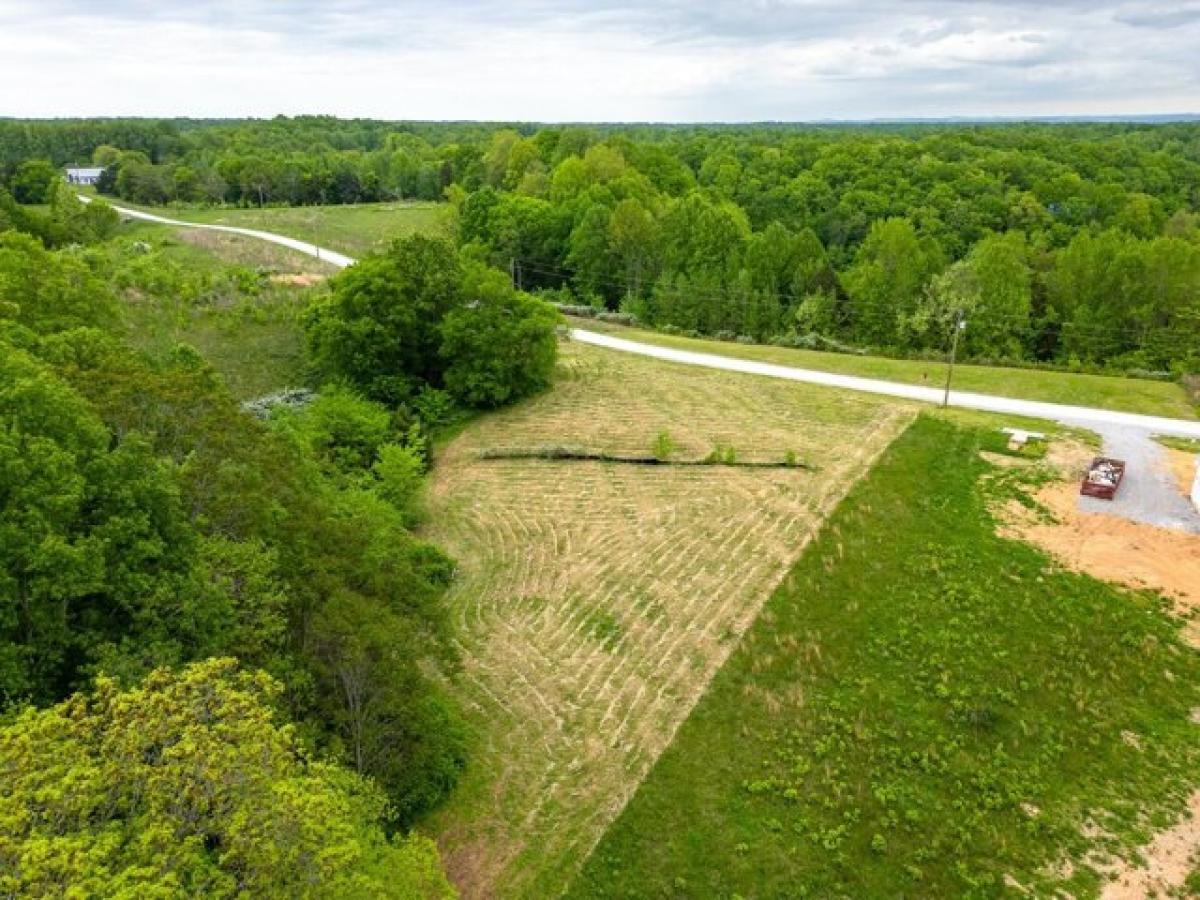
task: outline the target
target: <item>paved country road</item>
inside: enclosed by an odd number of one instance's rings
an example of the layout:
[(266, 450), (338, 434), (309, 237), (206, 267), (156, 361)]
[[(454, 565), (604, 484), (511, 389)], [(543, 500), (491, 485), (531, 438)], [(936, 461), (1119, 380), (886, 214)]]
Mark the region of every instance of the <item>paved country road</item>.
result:
[[(656, 346), (577, 328), (570, 331), (573, 339), (593, 345), (675, 362), (879, 394), (932, 403), (942, 403), (942, 389), (826, 372)], [(1137, 414), (1094, 408), (1025, 400), (969, 392), (951, 391), (949, 401), (952, 406), (1059, 421), (1073, 425), (1110, 425), (1131, 427), (1155, 433), (1200, 439), (1200, 422)], [(355, 262), (354, 258), (312, 244), (262, 230), (181, 221), (114, 205), (118, 213), (127, 217), (161, 224), (226, 232), (253, 237), (281, 245), (318, 258), (338, 267), (347, 267)], [(80, 195), (81, 201), (90, 202), (90, 198)]]

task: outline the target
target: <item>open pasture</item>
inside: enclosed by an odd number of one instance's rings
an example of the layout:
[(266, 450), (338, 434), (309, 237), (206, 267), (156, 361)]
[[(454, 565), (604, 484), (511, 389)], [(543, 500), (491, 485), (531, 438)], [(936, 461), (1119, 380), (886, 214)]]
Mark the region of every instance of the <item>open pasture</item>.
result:
[[(433, 475), (430, 536), (460, 561), (460, 572), (449, 600), (457, 620), (464, 664), (457, 686), (478, 740), (464, 782), (435, 822), (452, 874), (466, 896), (551, 896), (560, 892), (666, 746), (775, 587), (838, 500), (914, 414), (910, 408), (867, 397), (742, 375), (700, 370), (567, 343), (555, 389), (521, 405), (476, 421), (443, 450)], [(644, 465), (589, 461), (482, 459), (480, 453), (564, 445), (616, 455), (647, 455), (665, 431), (675, 460), (700, 460), (717, 448), (727, 461), (780, 461), (790, 452), (810, 468)]]

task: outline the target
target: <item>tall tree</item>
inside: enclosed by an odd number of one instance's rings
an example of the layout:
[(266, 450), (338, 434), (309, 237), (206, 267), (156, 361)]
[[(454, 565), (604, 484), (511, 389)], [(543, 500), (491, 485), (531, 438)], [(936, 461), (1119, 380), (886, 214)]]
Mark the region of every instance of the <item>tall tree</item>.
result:
[(454, 897), (430, 842), (417, 836), (388, 839), (383, 829), (385, 802), (373, 785), (305, 753), (292, 727), (281, 722), (274, 710), (282, 687), (261, 673), (239, 671), (233, 659), (213, 659), (179, 671), (156, 670), (139, 687), (123, 691), (113, 679), (99, 678), (91, 695), (80, 695), (47, 710), (28, 709), (0, 728), (0, 767), (5, 785), (0, 801), (0, 890), (7, 895), (37, 898), (84, 896), (262, 898), (387, 897), (415, 900)]

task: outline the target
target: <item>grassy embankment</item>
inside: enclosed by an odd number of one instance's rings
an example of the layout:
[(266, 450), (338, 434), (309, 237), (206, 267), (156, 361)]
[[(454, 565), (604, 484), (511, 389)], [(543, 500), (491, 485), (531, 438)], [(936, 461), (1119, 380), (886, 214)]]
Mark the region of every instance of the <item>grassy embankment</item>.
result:
[[(122, 287), (131, 339), (143, 349), (160, 354), (181, 342), (193, 345), (225, 376), (236, 397), (251, 397), (304, 382), (304, 340), (299, 318), (334, 267), (306, 255), (252, 237), (126, 221), (117, 239), (105, 246), (119, 272), (140, 269), (148, 274), (145, 282)], [(445, 207), (433, 204), (377, 204), (358, 206), (246, 209), (172, 208), (149, 210), (184, 220), (265, 229), (308, 240), (346, 253), (361, 254), (383, 247), (394, 238), (415, 231), (437, 229), (445, 217)], [(149, 245), (149, 253), (134, 252), (134, 241)]]
[(402, 202), (350, 205), (247, 208), (174, 205), (163, 207), (147, 207), (108, 197), (103, 198), (115, 204), (185, 221), (265, 230), (313, 243), (353, 256), (358, 256), (383, 249), (394, 239), (416, 231), (429, 231), (444, 227), (449, 208), (446, 204), (423, 202)]
[(1200, 731), (1191, 716), (1200, 701), (1200, 654), (1179, 642), (1179, 623), (1165, 615), (1161, 600), (1066, 572), (1028, 545), (997, 537), (987, 509), (987, 495), (1017, 495), (1018, 470), (996, 470), (978, 456), (981, 449), (1002, 450), (1001, 436), (926, 414), (891, 446), (873, 472), (856, 486), (772, 598), (615, 824), (609, 829), (571, 890), (572, 897), (985, 897), (1017, 893), (1004, 885), (1011, 878), (1039, 897), (1063, 887), (1077, 897), (1094, 896), (1100, 878), (1081, 862), (1089, 850), (1124, 851), (1143, 842), (1151, 829), (1171, 823), (1198, 778)]
[[(1032, 369), (956, 364), (953, 379), (953, 389), (1024, 399), (1101, 408), (1183, 419), (1197, 419), (1197, 411), (1180, 383)], [(657, 345), (705, 353), (940, 388), (945, 385), (946, 363), (804, 350), (761, 345), (749, 345), (669, 335), (647, 330), (598, 323), (591, 319), (571, 319), (574, 326)]]
[(153, 225), (125, 223), (117, 239), (98, 248), (109, 258), (114, 286), (121, 299), (127, 332), (133, 345), (159, 357), (181, 342), (193, 346), (225, 377), (234, 396), (246, 399), (305, 381), (304, 337), (299, 318), (320, 286), (327, 267), (298, 253), (250, 238), (199, 231), (178, 231)]

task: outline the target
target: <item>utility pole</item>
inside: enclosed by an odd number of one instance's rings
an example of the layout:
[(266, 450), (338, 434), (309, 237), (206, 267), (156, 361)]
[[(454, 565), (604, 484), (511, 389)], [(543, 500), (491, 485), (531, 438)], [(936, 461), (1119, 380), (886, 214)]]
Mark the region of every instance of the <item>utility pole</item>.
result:
[(959, 311), (956, 315), (956, 319), (953, 330), (951, 346), (948, 359), (948, 368), (942, 407), (948, 406), (953, 369), (955, 361), (958, 342), (960, 333), (966, 328), (966, 321), (963, 312)]

